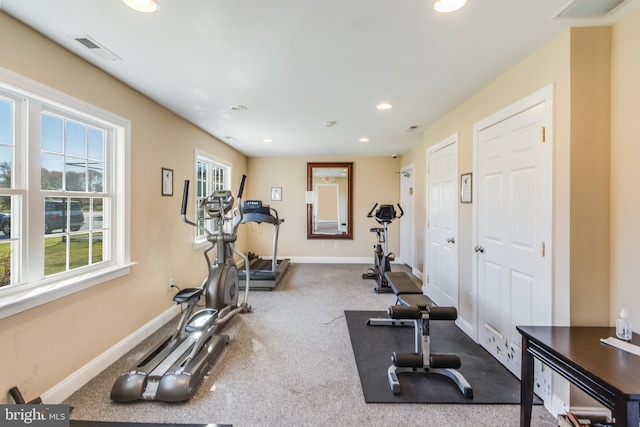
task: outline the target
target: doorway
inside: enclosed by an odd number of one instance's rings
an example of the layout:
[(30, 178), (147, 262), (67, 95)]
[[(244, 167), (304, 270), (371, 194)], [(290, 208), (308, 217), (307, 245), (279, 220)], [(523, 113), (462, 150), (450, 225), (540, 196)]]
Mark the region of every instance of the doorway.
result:
[[(474, 329), (478, 343), (519, 378), (521, 357), (521, 337), (515, 325), (550, 325), (552, 304), (551, 273), (551, 159), (552, 87), (550, 86), (476, 124), (474, 128), (475, 183), (474, 196), (474, 285), (477, 314)], [(537, 393), (548, 403), (550, 396), (550, 376), (537, 364)]]
[(427, 150), (427, 237), (425, 246), (425, 292), (437, 305), (458, 308), (458, 270), (459, 266), (458, 241), (458, 134), (455, 134), (432, 147)]
[(412, 164), (402, 168), (400, 172), (400, 188), (401, 192), (400, 197), (400, 205), (405, 212), (400, 221), (400, 247), (401, 261), (406, 265), (412, 268), (414, 275), (416, 272), (414, 258), (414, 193), (414, 166)]

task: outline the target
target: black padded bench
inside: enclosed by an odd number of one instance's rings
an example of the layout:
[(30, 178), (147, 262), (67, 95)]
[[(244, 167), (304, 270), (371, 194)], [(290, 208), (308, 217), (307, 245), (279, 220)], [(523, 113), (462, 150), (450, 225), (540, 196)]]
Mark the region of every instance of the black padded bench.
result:
[(395, 294), (422, 294), (422, 289), (404, 272), (385, 272), (385, 278)]
[(396, 304), (404, 306), (414, 306), (418, 307), (422, 310), (426, 310), (426, 307), (434, 305), (433, 301), (423, 293), (422, 289), (413, 281), (409, 275), (404, 272), (388, 272), (384, 274), (387, 281), (397, 298)]

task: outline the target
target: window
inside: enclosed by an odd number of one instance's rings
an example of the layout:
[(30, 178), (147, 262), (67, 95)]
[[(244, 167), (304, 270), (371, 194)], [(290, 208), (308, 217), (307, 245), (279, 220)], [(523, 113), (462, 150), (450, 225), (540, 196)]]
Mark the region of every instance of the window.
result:
[[(204, 218), (204, 212), (200, 207), (207, 196), (217, 190), (229, 189), (230, 166), (201, 151), (196, 151), (196, 180), (195, 202), (197, 218)], [(219, 227), (213, 220), (199, 220), (198, 224), (214, 233)], [(201, 229), (196, 229), (196, 243), (200, 243), (206, 241), (205, 233)]]
[(129, 265), (128, 206), (128, 138), (130, 125), (128, 121), (80, 101), (0, 69), (0, 314), (4, 317), (127, 273)]

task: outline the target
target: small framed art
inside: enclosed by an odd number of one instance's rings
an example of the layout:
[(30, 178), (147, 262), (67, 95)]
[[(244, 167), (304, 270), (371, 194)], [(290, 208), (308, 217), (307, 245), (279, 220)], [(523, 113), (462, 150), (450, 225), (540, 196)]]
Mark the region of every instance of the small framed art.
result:
[(272, 187), (271, 190), (271, 200), (274, 201), (281, 201), (282, 199), (282, 188), (280, 187)]
[(174, 170), (162, 167), (162, 196), (173, 196), (173, 171)]
[(461, 203), (472, 203), (472, 173), (461, 174)]

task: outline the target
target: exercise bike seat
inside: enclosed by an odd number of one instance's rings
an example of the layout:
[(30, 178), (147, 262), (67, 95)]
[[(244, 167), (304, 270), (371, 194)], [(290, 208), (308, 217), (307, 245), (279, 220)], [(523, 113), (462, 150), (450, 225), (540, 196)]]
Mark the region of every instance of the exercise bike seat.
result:
[(384, 229), (380, 227), (375, 227), (370, 229), (370, 232), (375, 233), (373, 232), (378, 233), (383, 233), (384, 231)]
[(181, 290), (173, 297), (173, 301), (180, 304), (186, 303), (194, 298), (199, 298), (203, 292), (203, 288), (187, 288)]

